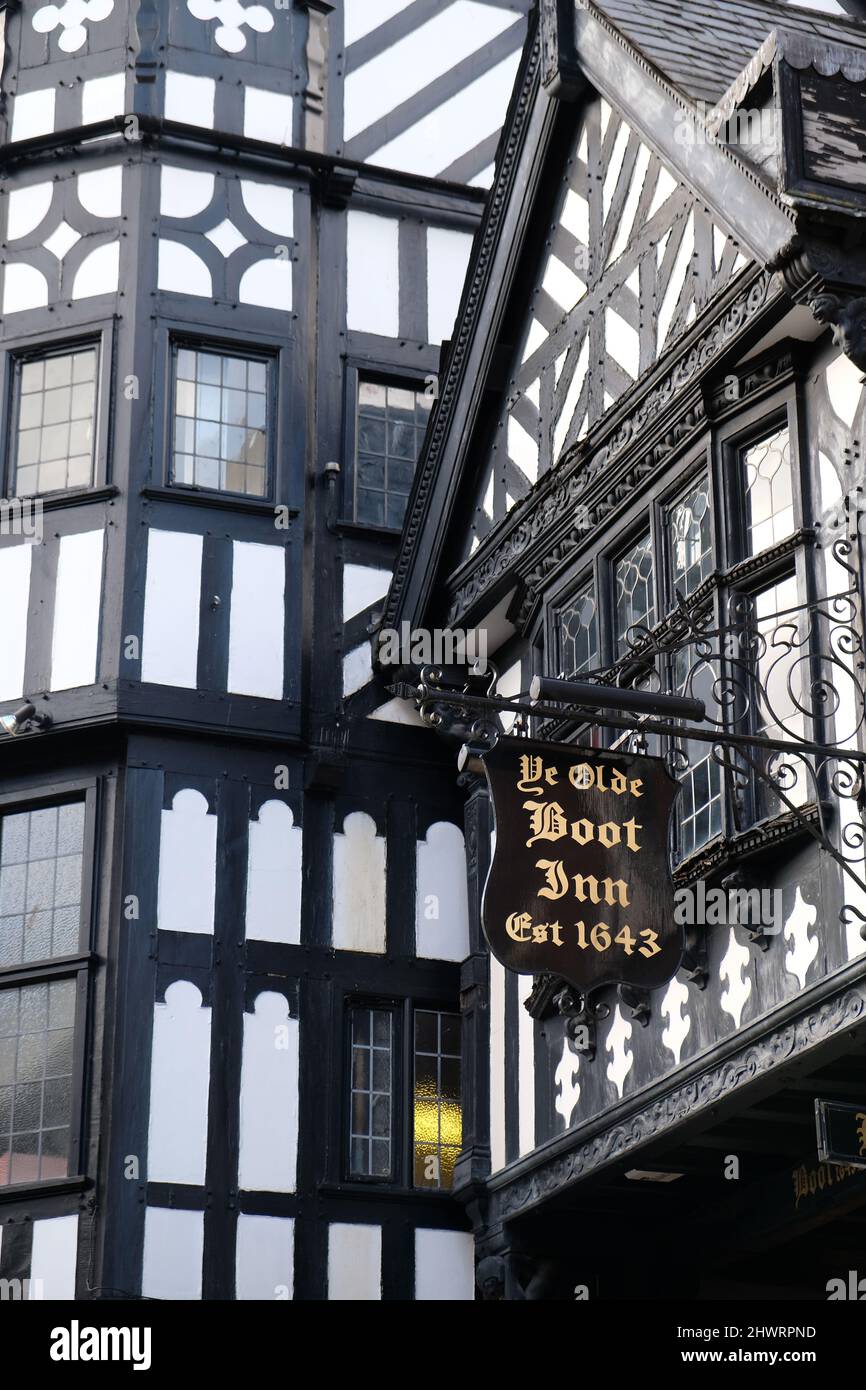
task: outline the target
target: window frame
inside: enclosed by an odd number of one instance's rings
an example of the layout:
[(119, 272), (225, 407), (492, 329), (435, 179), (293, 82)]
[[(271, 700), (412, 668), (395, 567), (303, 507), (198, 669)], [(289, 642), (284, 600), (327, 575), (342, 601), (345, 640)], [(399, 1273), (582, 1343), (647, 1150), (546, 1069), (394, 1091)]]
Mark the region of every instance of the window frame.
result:
[[(163, 462), (158, 482), (159, 489), (174, 500), (197, 500), (235, 508), (273, 512), (278, 494), (277, 466), (280, 450), (281, 422), (281, 349), (275, 344), (256, 342), (249, 336), (230, 340), (205, 328), (198, 331), (169, 325), (164, 341), (164, 387)], [(264, 494), (258, 495), (177, 482), (173, 479), (176, 366), (178, 352), (183, 349), (263, 362), (267, 369), (266, 488)]]
[(40, 1179), (22, 1183), (10, 1183), (0, 1186), (0, 1201), (10, 1200), (31, 1192), (35, 1194), (79, 1185), (87, 1175), (84, 1161), (87, 1106), (86, 1072), (90, 1016), (89, 1004), (96, 961), (94, 942), (96, 891), (96, 846), (98, 811), (98, 783), (94, 778), (60, 783), (44, 787), (0, 793), (0, 817), (50, 806), (80, 802), (84, 805), (84, 830), (82, 842), (82, 875), (78, 951), (74, 954), (0, 968), (0, 990), (65, 979), (74, 979), (73, 1053), (70, 1089), (70, 1134), (68, 1172), (64, 1177)]
[(98, 352), (93, 450), (93, 475), (89, 484), (26, 495), (40, 498), (44, 507), (54, 507), (98, 494), (112, 485), (111, 455), (114, 400), (114, 320), (103, 319), (92, 323), (30, 335), (19, 340), (13, 339), (4, 344), (6, 359), (6, 374), (0, 422), (4, 440), (2, 467), (3, 495), (9, 498), (17, 496), (17, 439), (19, 412), (21, 368), (25, 363), (93, 346)]
[[(438, 377), (438, 373), (403, 365), (354, 357), (346, 360), (344, 392), (343, 460), (340, 514), (342, 527), (356, 529), (359, 534), (377, 536), (391, 540), (398, 539), (402, 533), (402, 527), (381, 526), (355, 519), (355, 502), (357, 478), (358, 406), (358, 393), (361, 380), (416, 391), (423, 391), (431, 377)], [(419, 453), (407, 502), (411, 497), (420, 457)]]
[[(343, 1022), (340, 1134), (340, 1181), (347, 1186), (438, 1200), (451, 1198), (451, 1188), (416, 1186), (414, 1180), (414, 1078), (415, 1074), (414, 1021), (417, 1012), (447, 1013), (461, 1019), (459, 1002), (444, 1002), (439, 998), (379, 996), (361, 993), (346, 993), (343, 1003)], [(351, 1173), (352, 1035), (352, 1011), (359, 1008), (391, 1012), (392, 1019), (392, 1088), (391, 1092), (392, 1174), (390, 1178)], [(464, 1062), (461, 1033), (461, 1115), (463, 1111), (463, 1072)]]

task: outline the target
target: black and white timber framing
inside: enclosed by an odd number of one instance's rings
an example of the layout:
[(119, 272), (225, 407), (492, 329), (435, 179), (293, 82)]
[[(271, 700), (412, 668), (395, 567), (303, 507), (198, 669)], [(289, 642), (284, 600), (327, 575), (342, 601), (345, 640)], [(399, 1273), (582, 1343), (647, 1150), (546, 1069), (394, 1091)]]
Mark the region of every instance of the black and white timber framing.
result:
[[(473, 1241), (464, 1209), (445, 1191), (412, 1185), (412, 1010), (457, 1011), (467, 928), (462, 800), (447, 751), (392, 699), (370, 656), (370, 626), (387, 593), (400, 531), (355, 523), (352, 495), (358, 375), (434, 391), (442, 343), (449, 338), (523, 44), (531, 0), (289, 0), (269, 6), (195, 0), (102, 0), (87, 7), (28, 0), (6, 7), (0, 154), (1, 473), (12, 496), (19, 364), (67, 345), (96, 346), (100, 365), (92, 484), (44, 496), (44, 537), (32, 545), (6, 528), (0, 538), (0, 713), (12, 712), (28, 693), (54, 719), (50, 732), (1, 742), (0, 807), (3, 813), (87, 798), (82, 954), (49, 963), (52, 978), (78, 979), (71, 1158), (66, 1175), (13, 1183), (0, 1162), (0, 1279), (30, 1279), (45, 1298), (432, 1299), (474, 1297)], [(172, 377), (182, 349), (243, 354), (267, 368), (267, 472), (264, 490), (244, 496), (172, 483)], [(401, 1032), (390, 1182), (349, 1179), (348, 1007), (358, 1003), (392, 1010)], [(38, 967), (0, 961), (0, 999), (40, 978)], [(441, 917), (415, 909), (435, 895)]]
[[(861, 165), (866, 137), (866, 26), (862, 7), (698, 0), (647, 5), (635, 0), (544, 0), (528, 46), (410, 505), (383, 623), (486, 631), (504, 697), (528, 691), (533, 675), (627, 678), (654, 668), (663, 690), (688, 676), (678, 693), (700, 694), (716, 714), (729, 696), (728, 728), (815, 740), (819, 763), (863, 747), (863, 680), (819, 634), (834, 595), (847, 594), (852, 653), (863, 652), (862, 443), (866, 426), (866, 256)], [(684, 1297), (824, 1298), (826, 1281), (863, 1242), (864, 1174), (817, 1162), (813, 1101), (862, 1094), (866, 1037), (862, 797), (845, 798), (841, 781), (730, 772), (688, 739), (653, 750), (673, 758), (690, 798), (672, 848), (680, 887), (747, 885), (777, 895), (779, 922), (771, 933), (728, 922), (700, 927), (671, 986), (645, 997), (609, 990), (582, 1000), (553, 977), (516, 977), (489, 959), (478, 924), (492, 828), (486, 789), (466, 776), (472, 956), (463, 964), (465, 1139), (454, 1188), (472, 1219), (484, 1296), (505, 1299)], [(736, 623), (746, 614), (777, 667), (747, 717), (731, 693)], [(702, 626), (728, 634), (689, 665)], [(766, 522), (751, 489), (767, 479)], [(554, 737), (578, 733), (574, 721), (547, 728)], [(834, 662), (839, 686), (817, 677)], [(778, 714), (781, 686), (792, 703)]]

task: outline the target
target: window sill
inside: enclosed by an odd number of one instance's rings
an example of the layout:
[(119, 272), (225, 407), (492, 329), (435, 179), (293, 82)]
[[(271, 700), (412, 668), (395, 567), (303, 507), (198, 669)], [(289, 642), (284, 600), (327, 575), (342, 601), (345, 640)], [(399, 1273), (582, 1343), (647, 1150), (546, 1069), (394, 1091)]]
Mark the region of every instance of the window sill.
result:
[(452, 1199), (451, 1190), (420, 1188), (409, 1188), (360, 1180), (356, 1182), (324, 1183), (319, 1185), (317, 1191), (321, 1196), (340, 1197), (355, 1199), (364, 1197), (405, 1203), (428, 1199), (439, 1201)]
[(336, 528), (339, 534), (353, 536), (366, 537), (377, 540), (398, 542), (402, 535), (402, 528), (392, 528), (373, 525), (346, 519), (337, 521)]
[(40, 502), (43, 512), (58, 510), (74, 506), (85, 505), (114, 499), (120, 495), (120, 489), (114, 484), (94, 487), (57, 492), (46, 494), (33, 494), (19, 500), (25, 501)]
[(50, 1179), (35, 1183), (14, 1184), (0, 1187), (0, 1205), (23, 1200), (29, 1201), (40, 1198), (82, 1192), (89, 1184), (88, 1178), (82, 1174), (73, 1177)]
[[(161, 486), (149, 486), (141, 489), (141, 495), (154, 500), (174, 502), (201, 507), (209, 507), (236, 512), (241, 512), (273, 518), (277, 509), (283, 505), (267, 499), (247, 497), (241, 494), (233, 494), (217, 492), (201, 489)], [(290, 520), (299, 516), (299, 509), (292, 507), (285, 507)]]

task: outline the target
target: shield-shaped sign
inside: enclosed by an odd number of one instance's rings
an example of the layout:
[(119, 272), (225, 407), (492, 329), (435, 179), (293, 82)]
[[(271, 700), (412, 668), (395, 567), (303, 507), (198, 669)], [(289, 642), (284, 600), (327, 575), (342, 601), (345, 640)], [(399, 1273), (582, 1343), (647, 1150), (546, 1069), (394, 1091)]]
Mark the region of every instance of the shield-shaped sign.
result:
[(669, 982), (680, 965), (684, 947), (683, 928), (674, 921), (674, 893), (669, 864), (669, 819), (679, 786), (660, 759), (503, 737), (483, 758), (495, 814), (495, 849), (483, 897), (482, 923), (492, 953), (503, 965), (519, 973), (553, 973), (586, 992), (615, 982), (654, 990)]

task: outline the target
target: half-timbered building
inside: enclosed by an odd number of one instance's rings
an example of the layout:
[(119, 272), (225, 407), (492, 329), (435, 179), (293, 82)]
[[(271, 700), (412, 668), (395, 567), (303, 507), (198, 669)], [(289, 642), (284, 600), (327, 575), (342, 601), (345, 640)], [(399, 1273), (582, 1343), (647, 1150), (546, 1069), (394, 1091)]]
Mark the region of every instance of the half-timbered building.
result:
[[(495, 671), (425, 669), (420, 710), (462, 756), (469, 866), (470, 954), (460, 969), (464, 1040), (464, 1132), (454, 1189), (474, 1224), (481, 1290), (490, 1298), (819, 1298), (862, 1257), (866, 1185), (863, 1168), (819, 1159), (815, 1101), (864, 1102), (863, 569), (862, 511), (866, 344), (863, 160), (866, 149), (866, 10), (859, 4), (800, 6), (757, 0), (544, 0), (528, 42), (413, 494), (384, 625), (485, 633)], [(491, 957), (481, 931), (482, 893), (495, 839), (483, 755), (506, 732), (596, 749), (649, 750), (681, 783), (669, 843), (678, 908), (691, 904), (681, 968), (662, 990), (611, 986), (583, 994), (552, 973), (516, 975)], [(534, 677), (700, 699), (706, 718), (665, 722), (562, 700), (529, 701)], [(751, 917), (727, 906), (741, 892), (766, 906)], [(419, 691), (392, 669), (396, 690), (415, 709)], [(585, 949), (614, 949), (604, 932)]]
[(462, 800), (446, 752), (373, 674), (370, 631), (389, 585), (407, 498), (525, 40), (530, 0), (279, 0), (265, 5), (224, 0), (25, 0), (5, 8), (0, 128), (2, 453), (0, 552), (0, 1282), (10, 1296), (94, 1299), (429, 1299), (474, 1297), (470, 1222), (449, 1191), (461, 1142), (459, 971), (468, 950)]

